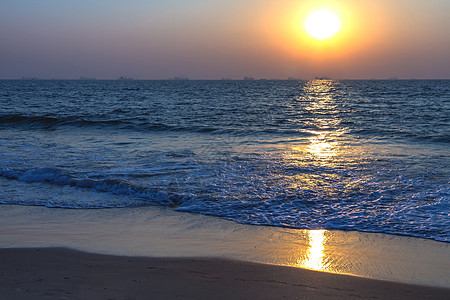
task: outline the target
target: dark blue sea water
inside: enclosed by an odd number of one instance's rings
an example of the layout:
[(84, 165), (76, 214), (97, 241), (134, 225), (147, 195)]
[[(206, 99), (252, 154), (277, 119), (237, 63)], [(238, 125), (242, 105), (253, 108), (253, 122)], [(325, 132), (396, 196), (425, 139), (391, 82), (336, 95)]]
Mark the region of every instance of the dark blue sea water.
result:
[(450, 81), (334, 81), (330, 80), (292, 81), (59, 81), (21, 80), (17, 81), (0, 81), (0, 203), (81, 209), (159, 205), (170, 206), (175, 210), (207, 214), (243, 223), (313, 229), (318, 228), (381, 232), (449, 241), (450, 235)]

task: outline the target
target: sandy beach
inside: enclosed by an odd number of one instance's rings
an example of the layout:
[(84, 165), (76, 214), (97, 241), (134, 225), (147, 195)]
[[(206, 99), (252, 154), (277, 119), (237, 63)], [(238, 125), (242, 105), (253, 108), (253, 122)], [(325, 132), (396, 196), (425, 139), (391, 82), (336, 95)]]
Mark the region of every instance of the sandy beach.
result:
[(244, 225), (212, 217), (177, 212), (157, 207), (129, 209), (85, 210), (49, 209), (44, 207), (2, 206), (0, 213), (0, 293), (2, 299), (253, 299), (352, 299), (367, 298), (390, 299), (446, 299), (450, 292), (449, 244), (421, 239), (380, 234), (338, 231), (313, 231), (271, 227)]
[(151, 258), (115, 256), (92, 254), (60, 248), (31, 249), (0, 249), (0, 262), (1, 274), (0, 293), (3, 299), (358, 299), (362, 298), (381, 299), (448, 299), (449, 289), (436, 288), (367, 279), (351, 276), (339, 275), (294, 268), (223, 259), (205, 258)]

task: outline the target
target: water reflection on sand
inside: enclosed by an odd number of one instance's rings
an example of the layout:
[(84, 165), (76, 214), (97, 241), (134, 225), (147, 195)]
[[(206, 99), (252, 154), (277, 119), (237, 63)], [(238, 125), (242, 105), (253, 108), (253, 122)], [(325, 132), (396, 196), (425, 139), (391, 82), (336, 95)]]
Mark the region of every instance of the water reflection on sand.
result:
[(306, 255), (299, 259), (298, 266), (304, 268), (315, 270), (323, 271), (327, 271), (328, 267), (324, 260), (325, 239), (325, 230), (310, 230), (308, 232), (309, 242), (309, 246)]

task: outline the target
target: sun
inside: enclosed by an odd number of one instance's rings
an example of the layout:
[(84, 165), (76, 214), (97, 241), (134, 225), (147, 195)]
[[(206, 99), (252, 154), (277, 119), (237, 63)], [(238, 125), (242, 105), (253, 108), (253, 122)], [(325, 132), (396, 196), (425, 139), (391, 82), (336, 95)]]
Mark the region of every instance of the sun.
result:
[(332, 38), (335, 35), (341, 30), (341, 23), (340, 19), (338, 15), (332, 11), (326, 9), (322, 9), (313, 12), (308, 15), (304, 24), (304, 28), (310, 37), (320, 40), (324, 40)]

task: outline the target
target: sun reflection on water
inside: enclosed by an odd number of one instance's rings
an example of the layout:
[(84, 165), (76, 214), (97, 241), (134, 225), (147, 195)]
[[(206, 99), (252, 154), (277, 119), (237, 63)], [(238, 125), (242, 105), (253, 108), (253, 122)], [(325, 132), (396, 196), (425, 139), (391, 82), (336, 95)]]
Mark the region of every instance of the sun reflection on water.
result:
[[(348, 149), (345, 145), (343, 136), (346, 130), (341, 124), (341, 116), (344, 111), (339, 103), (343, 93), (339, 82), (330, 80), (314, 80), (307, 83), (304, 87), (305, 95), (297, 99), (301, 104), (301, 108), (309, 117), (305, 120), (306, 132), (311, 135), (300, 143), (290, 146), (286, 156), (286, 162), (294, 167), (297, 171), (290, 175), (290, 188), (298, 190), (297, 194), (304, 195), (305, 202), (320, 203), (324, 199), (337, 197), (339, 193), (338, 187), (345, 178), (334, 171), (345, 159)], [(309, 244), (307, 249), (298, 259), (298, 267), (321, 271), (333, 271), (326, 254), (327, 230), (308, 230), (308, 236)], [(301, 193), (308, 190), (308, 193)]]
[(337, 142), (333, 142), (328, 140), (327, 135), (327, 133), (320, 133), (319, 135), (311, 137), (308, 139), (310, 143), (306, 149), (308, 153), (318, 158), (330, 158), (336, 155)]
[(325, 230), (311, 230), (308, 232), (309, 240), (309, 247), (307, 251), (306, 257), (304, 259), (300, 259), (298, 265), (300, 267), (314, 270), (325, 271), (327, 270), (327, 266), (324, 262), (324, 248), (326, 238), (325, 237)]
[(296, 165), (307, 164), (313, 164), (319, 166), (330, 166), (334, 164), (335, 158), (341, 154), (341, 139), (345, 130), (340, 126), (341, 120), (340, 116), (339, 103), (340, 92), (339, 91), (339, 82), (328, 80), (313, 80), (306, 83), (304, 87), (305, 94), (301, 98), (295, 99), (304, 105), (302, 109), (311, 115), (304, 122), (309, 129), (304, 130), (311, 135), (304, 143), (290, 146), (290, 151), (288, 155), (288, 160)]
[(335, 187), (336, 182), (340, 180), (339, 175), (332, 171), (334, 168), (339, 166), (348, 154), (349, 148), (345, 146), (344, 135), (346, 131), (345, 127), (341, 126), (341, 115), (343, 112), (339, 100), (343, 93), (341, 85), (338, 81), (326, 80), (313, 80), (306, 83), (303, 87), (303, 93), (297, 98), (299, 111), (306, 114), (308, 116), (302, 120), (305, 132), (309, 134), (309, 137), (287, 147), (285, 154), (285, 161), (287, 165), (291, 165), (296, 172), (289, 173), (286, 179), (289, 184), (289, 188), (293, 190), (298, 189), (311, 191), (311, 195), (317, 195), (321, 194), (330, 196), (336, 192)]

